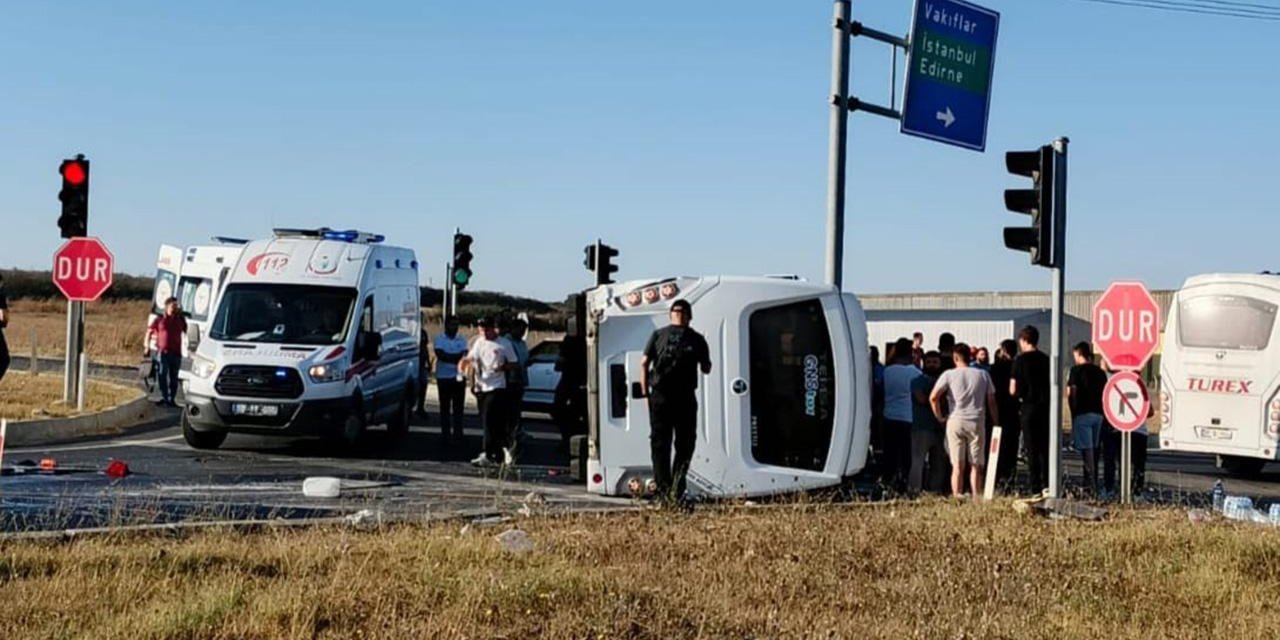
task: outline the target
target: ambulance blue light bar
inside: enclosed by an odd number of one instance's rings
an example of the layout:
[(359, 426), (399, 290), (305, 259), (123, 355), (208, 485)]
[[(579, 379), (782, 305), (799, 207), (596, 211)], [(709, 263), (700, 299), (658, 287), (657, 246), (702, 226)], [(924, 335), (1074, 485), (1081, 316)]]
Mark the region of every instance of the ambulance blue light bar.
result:
[(365, 233), (355, 230), (324, 230), (322, 234), (323, 239), (337, 241), (352, 242), (379, 243), (385, 241), (385, 236), (378, 234), (371, 234)]

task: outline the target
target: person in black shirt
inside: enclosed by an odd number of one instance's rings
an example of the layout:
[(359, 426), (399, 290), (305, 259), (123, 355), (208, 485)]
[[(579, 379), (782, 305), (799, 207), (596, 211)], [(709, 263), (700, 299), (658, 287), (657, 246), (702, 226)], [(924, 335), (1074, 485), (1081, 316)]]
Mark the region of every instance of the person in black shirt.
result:
[(1093, 492), (1097, 490), (1098, 453), (1104, 424), (1103, 411), (1103, 389), (1107, 381), (1107, 375), (1094, 363), (1091, 345), (1087, 342), (1079, 342), (1073, 350), (1075, 364), (1070, 371), (1067, 384), (1067, 396), (1072, 418), (1072, 430), (1074, 446), (1080, 451), (1083, 459), (1083, 480), (1088, 491)]
[[(648, 399), (651, 430), (651, 452), (658, 498), (676, 503), (684, 498), (687, 474), (696, 443), (696, 425), (697, 407), (696, 392), (698, 371), (709, 375), (711, 367), (708, 345), (704, 337), (688, 326), (692, 316), (690, 302), (682, 299), (674, 301), (670, 309), (670, 325), (654, 332), (647, 341), (641, 361), (641, 387)], [(674, 464), (672, 460), (673, 435), (675, 449)]]
[(1014, 361), (1011, 372), (1010, 395), (1019, 401), (1019, 427), (1026, 443), (1031, 490), (1038, 494), (1048, 487), (1049, 431), (1050, 427), (1049, 404), (1051, 392), (1049, 382), (1051, 365), (1047, 355), (1038, 350), (1039, 333), (1035, 327), (1029, 325), (1020, 330), (1018, 341), (1020, 353)]
[(1000, 343), (989, 372), (995, 387), (995, 396), (999, 415), (1003, 417), (1002, 432), (999, 456), (996, 473), (998, 482), (1008, 484), (1016, 475), (1020, 435), (1020, 421), (1014, 418), (1020, 413), (1017, 399), (1009, 394), (1013, 363), (1018, 351), (1017, 341), (1006, 339)]
[(0, 274), (0, 379), (3, 379), (10, 365), (10, 356), (8, 347), (5, 339), (4, 330), (8, 324), (9, 316), (7, 300), (4, 289), (3, 276)]

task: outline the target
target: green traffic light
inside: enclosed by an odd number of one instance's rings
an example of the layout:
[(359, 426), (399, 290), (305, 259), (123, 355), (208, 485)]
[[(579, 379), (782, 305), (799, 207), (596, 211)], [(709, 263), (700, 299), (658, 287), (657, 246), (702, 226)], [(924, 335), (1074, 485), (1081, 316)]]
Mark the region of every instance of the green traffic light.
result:
[(453, 273), (453, 279), (455, 284), (464, 286), (468, 284), (471, 276), (470, 271), (465, 269), (455, 269)]

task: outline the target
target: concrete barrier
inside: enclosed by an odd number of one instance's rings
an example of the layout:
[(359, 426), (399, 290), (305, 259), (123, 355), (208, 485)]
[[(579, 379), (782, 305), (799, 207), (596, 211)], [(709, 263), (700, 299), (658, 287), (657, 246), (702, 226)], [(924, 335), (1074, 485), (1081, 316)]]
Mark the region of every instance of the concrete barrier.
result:
[(99, 412), (71, 417), (39, 419), (8, 422), (5, 447), (39, 446), (94, 436), (116, 435), (127, 432), (129, 428), (154, 422), (163, 416), (163, 411), (157, 407), (145, 395), (125, 403)]

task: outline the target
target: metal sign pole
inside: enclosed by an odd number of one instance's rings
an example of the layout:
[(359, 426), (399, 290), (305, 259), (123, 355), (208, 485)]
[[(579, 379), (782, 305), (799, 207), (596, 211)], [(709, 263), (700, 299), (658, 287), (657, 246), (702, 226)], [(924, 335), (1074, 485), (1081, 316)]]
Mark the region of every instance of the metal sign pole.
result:
[(75, 353), (76, 340), (75, 335), (75, 303), (68, 300), (67, 313), (67, 319), (66, 338), (64, 356), (64, 386), (63, 403), (68, 406), (72, 403), (74, 396), (76, 370)]
[(827, 211), (825, 280), (839, 290), (842, 286), (846, 167), (847, 157), (847, 135), (849, 74), (850, 22), (851, 0), (835, 0), (834, 10), (829, 140), (829, 159)]
[(1131, 432), (1126, 431), (1121, 434), (1121, 453), (1120, 476), (1121, 487), (1120, 492), (1121, 503), (1127, 505), (1132, 503), (1132, 443)]

